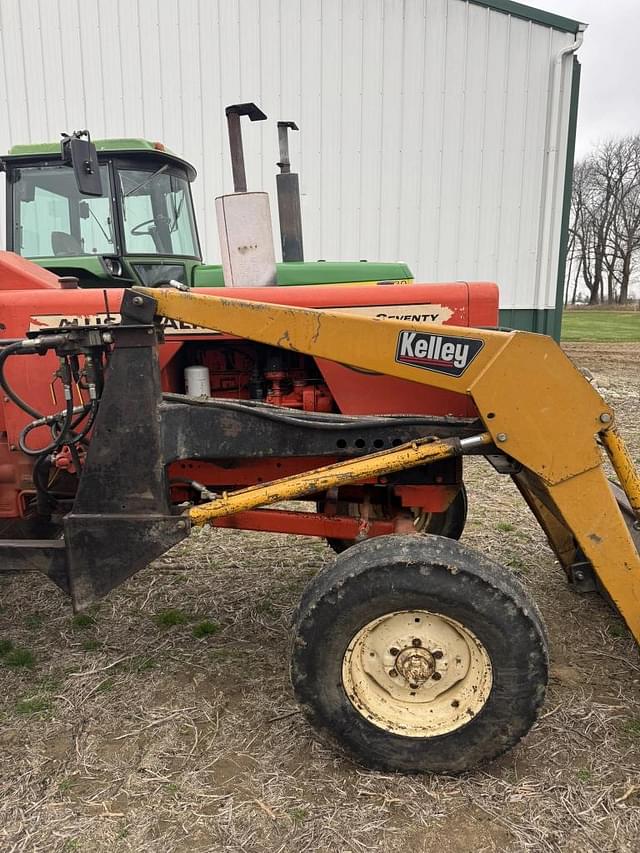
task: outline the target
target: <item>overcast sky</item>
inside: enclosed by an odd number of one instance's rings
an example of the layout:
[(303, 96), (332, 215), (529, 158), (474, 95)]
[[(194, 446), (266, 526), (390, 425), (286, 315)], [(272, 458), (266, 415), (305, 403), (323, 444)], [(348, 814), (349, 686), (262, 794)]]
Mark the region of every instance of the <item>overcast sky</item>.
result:
[(545, 9), (588, 24), (583, 44), (578, 53), (582, 68), (576, 148), (576, 158), (582, 157), (601, 139), (640, 132), (640, 0), (532, 0), (527, 4)]

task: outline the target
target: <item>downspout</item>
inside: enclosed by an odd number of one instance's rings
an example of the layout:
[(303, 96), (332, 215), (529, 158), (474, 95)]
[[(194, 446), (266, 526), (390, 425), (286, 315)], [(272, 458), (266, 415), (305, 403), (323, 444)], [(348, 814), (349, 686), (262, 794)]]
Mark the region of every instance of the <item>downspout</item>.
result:
[(558, 155), (560, 128), (560, 94), (565, 58), (575, 53), (581, 47), (587, 25), (581, 23), (573, 43), (562, 48), (557, 54), (552, 64), (550, 94), (547, 115), (547, 131), (545, 151), (545, 160), (542, 195), (542, 215), (540, 225), (538, 243), (539, 271), (536, 283), (536, 311), (540, 309), (540, 288), (544, 289), (544, 310), (547, 306), (547, 289), (551, 281), (556, 281), (556, 277), (552, 274), (552, 259), (557, 254), (554, 250), (560, 243), (555, 234), (556, 208), (556, 190), (559, 168)]

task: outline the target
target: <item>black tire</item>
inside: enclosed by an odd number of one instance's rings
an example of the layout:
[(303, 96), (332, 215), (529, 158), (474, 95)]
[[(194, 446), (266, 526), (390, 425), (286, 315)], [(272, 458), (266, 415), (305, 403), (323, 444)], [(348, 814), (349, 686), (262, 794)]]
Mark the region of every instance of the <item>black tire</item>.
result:
[[(462, 483), (460, 489), (452, 502), (444, 512), (438, 513), (430, 513), (423, 528), (419, 531), (426, 534), (437, 535), (456, 540), (460, 539), (465, 527), (468, 508), (467, 492), (465, 487)], [(327, 538), (327, 544), (333, 549), (336, 554), (340, 554), (357, 543), (356, 540), (332, 538)], [(342, 502), (338, 501), (337, 508), (340, 514), (349, 515), (349, 505), (346, 501)]]
[[(304, 593), (295, 619), (291, 666), (292, 687), (306, 716), (319, 733), (331, 740), (360, 763), (375, 769), (411, 772), (462, 772), (499, 756), (519, 741), (533, 725), (544, 698), (547, 675), (547, 641), (540, 613), (519, 582), (506, 569), (454, 541), (430, 535), (393, 535), (370, 539), (349, 549), (309, 584)], [(490, 660), (492, 677), (488, 697), (477, 714), (446, 734), (426, 737), (407, 737), (373, 724), (350, 700), (343, 685), (343, 660), (350, 643), (365, 626), (389, 613), (423, 610), (455, 621), (478, 638)]]

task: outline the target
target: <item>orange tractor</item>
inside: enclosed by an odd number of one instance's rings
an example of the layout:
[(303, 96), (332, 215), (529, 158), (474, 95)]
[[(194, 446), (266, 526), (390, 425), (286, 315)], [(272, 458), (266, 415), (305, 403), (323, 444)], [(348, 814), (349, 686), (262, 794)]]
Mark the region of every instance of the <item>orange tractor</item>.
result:
[[(291, 670), (294, 692), (316, 729), (368, 766), (399, 770), (461, 771), (503, 753), (529, 730), (543, 702), (547, 675), (547, 639), (536, 603), (507, 569), (454, 540), (463, 531), (465, 507), (461, 457), (480, 453), (515, 483), (545, 532), (571, 584), (603, 591), (640, 641), (640, 480), (615, 424), (614, 412), (551, 340), (541, 335), (495, 330), (497, 291), (493, 284), (272, 288), (185, 292), (177, 286), (90, 291), (64, 287), (51, 274), (4, 254), (0, 288), (0, 464), (1, 570), (42, 572), (71, 596), (75, 609), (85, 608), (203, 524), (326, 536), (341, 554), (312, 580), (302, 597), (293, 628)], [(284, 501), (315, 501), (318, 512), (294, 512)], [(602, 447), (609, 457), (619, 482), (610, 484), (603, 471)]]

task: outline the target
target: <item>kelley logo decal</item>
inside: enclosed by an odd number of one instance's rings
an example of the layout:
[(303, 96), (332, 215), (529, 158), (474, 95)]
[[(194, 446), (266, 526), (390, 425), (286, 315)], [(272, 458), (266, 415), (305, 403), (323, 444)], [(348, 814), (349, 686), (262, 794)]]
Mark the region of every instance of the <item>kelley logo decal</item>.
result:
[(458, 376), (462, 375), (484, 345), (482, 340), (432, 334), (404, 330), (399, 334), (396, 352), (396, 362), (447, 375)]

